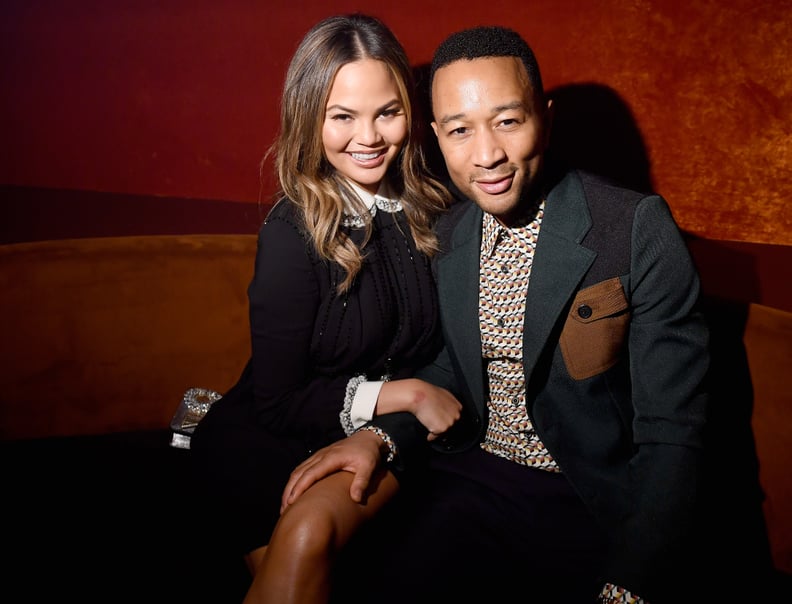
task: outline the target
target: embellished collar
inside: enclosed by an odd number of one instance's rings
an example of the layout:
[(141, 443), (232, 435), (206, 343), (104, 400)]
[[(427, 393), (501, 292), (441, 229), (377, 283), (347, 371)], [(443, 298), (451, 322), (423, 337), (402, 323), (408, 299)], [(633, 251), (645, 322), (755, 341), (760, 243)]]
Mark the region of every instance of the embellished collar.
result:
[(346, 182), (352, 190), (358, 197), (369, 211), (369, 215), (362, 215), (355, 213), (353, 208), (348, 204), (342, 220), (342, 226), (361, 228), (376, 214), (377, 209), (390, 213), (394, 213), (402, 210), (403, 206), (401, 200), (395, 196), (386, 178), (382, 180), (376, 194), (372, 194), (347, 178)]

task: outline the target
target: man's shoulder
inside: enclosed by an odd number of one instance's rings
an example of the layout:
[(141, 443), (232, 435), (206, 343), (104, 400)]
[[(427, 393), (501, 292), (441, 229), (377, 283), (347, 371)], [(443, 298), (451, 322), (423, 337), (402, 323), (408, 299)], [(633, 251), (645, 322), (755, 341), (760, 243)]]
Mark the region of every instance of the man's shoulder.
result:
[(475, 206), (474, 202), (463, 195), (452, 184), (448, 187), (452, 194), (452, 201), (445, 211), (439, 218), (436, 225), (436, 231), (438, 238), (441, 242), (446, 241), (459, 223), (469, 210)]
[(572, 168), (556, 181), (548, 197), (548, 203), (552, 203), (555, 208), (563, 208), (561, 214), (567, 221), (582, 211), (589, 219), (593, 228), (610, 224), (625, 226), (631, 224), (636, 210), (641, 201), (651, 196), (658, 197), (654, 193), (635, 190), (613, 179), (595, 173)]
[(653, 193), (649, 191), (641, 191), (631, 188), (620, 182), (612, 178), (583, 170), (577, 169), (569, 173), (579, 179), (588, 199), (593, 199), (597, 200), (604, 199), (616, 199), (635, 202)]

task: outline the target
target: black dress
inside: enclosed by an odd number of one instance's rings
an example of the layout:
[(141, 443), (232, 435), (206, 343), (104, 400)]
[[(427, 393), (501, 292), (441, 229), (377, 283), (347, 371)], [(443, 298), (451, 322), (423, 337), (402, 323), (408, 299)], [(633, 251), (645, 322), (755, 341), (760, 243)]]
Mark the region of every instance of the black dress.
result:
[[(242, 554), (267, 543), (279, 515), (281, 494), (292, 469), (314, 451), (345, 436), (340, 420), (347, 382), (356, 375), (365, 374), (373, 381), (388, 373), (394, 379), (410, 376), (414, 370), (430, 362), (440, 349), (440, 331), (437, 299), (429, 259), (417, 251), (403, 213), (375, 212), (373, 234), (364, 247), (365, 262), (349, 292), (340, 296), (335, 288), (344, 275), (340, 267), (319, 258), (301, 225), (298, 209), (286, 199), (276, 205), (260, 229), (254, 276), (248, 290), (252, 354), (237, 383), (209, 410), (192, 437), (190, 455), (200, 502), (206, 508), (208, 530), (214, 522), (220, 536)], [(348, 228), (349, 237), (361, 245), (364, 229)]]

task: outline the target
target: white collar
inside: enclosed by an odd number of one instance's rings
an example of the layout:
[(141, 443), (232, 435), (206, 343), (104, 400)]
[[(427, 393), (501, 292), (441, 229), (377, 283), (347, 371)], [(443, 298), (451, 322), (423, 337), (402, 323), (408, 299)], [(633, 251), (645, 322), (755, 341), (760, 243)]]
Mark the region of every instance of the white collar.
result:
[(350, 180), (346, 179), (347, 183), (350, 187), (358, 196), (368, 210), (368, 216), (362, 216), (356, 213), (347, 201), (346, 211), (342, 220), (343, 225), (359, 228), (363, 227), (376, 213), (378, 208), (388, 213), (400, 212), (403, 208), (400, 198), (394, 196), (387, 180), (383, 179), (376, 194), (372, 194)]
[(378, 190), (376, 194), (372, 194), (367, 190), (363, 188), (358, 184), (346, 178), (347, 183), (358, 196), (370, 212), (378, 200), (381, 206), (383, 201), (387, 204), (394, 204), (400, 200), (395, 197), (387, 179), (383, 179), (380, 183)]

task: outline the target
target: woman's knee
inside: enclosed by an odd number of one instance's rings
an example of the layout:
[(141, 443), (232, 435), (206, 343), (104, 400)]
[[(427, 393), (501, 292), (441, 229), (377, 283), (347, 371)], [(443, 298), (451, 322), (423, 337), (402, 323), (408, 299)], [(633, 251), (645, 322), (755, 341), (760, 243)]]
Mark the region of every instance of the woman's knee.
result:
[(352, 500), (349, 493), (352, 475), (345, 472), (339, 472), (320, 481), (307, 490), (301, 497), (285, 510), (279, 521), (278, 531), (283, 529), (295, 547), (322, 547), (329, 549), (341, 547), (373, 511), (370, 507), (378, 507), (374, 504), (361, 504)]

